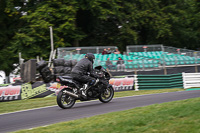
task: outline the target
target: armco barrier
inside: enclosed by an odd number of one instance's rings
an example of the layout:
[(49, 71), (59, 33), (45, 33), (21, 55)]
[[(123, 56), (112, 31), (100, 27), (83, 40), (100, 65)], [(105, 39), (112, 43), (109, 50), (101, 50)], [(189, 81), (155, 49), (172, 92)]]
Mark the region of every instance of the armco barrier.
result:
[(183, 84), (182, 75), (180, 72), (180, 74), (164, 75), (139, 75), (135, 76), (135, 89), (156, 89), (173, 88), (183, 88)]
[(183, 81), (183, 83), (184, 89), (196, 87), (200, 87), (200, 73), (182, 73)]

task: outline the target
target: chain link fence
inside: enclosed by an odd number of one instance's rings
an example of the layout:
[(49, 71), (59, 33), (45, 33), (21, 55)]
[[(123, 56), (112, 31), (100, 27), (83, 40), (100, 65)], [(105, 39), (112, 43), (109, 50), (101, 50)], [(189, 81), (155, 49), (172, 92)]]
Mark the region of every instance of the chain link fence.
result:
[[(74, 47), (62, 48), (58, 48), (58, 54), (57, 58), (63, 58), (66, 60), (76, 60), (78, 61), (82, 59), (86, 53), (94, 53), (96, 59), (94, 63), (94, 67), (100, 65), (112, 71), (124, 71), (128, 72), (135, 71), (133, 72), (140, 71), (148, 71), (161, 69), (164, 70), (167, 68), (171, 67), (186, 66), (196, 66), (200, 64), (200, 52), (192, 50), (178, 48), (172, 47), (164, 46), (161, 44), (156, 44), (154, 45), (141, 45), (127, 46), (126, 48), (126, 52), (123, 53), (125, 54), (116, 54), (112, 53), (112, 54), (103, 55), (101, 54), (103, 50), (109, 48), (113, 51), (118, 48), (115, 46), (108, 46), (86, 47)], [(120, 57), (123, 59), (123, 63), (117, 63), (119, 59), (117, 58)], [(112, 65), (107, 65), (106, 62), (108, 58), (111, 62)]]
[(92, 46), (88, 47), (74, 47), (58, 48), (57, 51), (57, 58), (64, 58), (64, 56), (67, 56), (72, 59), (73, 57), (71, 56), (75, 55), (80, 54), (85, 54), (89, 53), (98, 54), (102, 53), (103, 50), (106, 49), (110, 48), (111, 51), (113, 51), (119, 47), (116, 46)]
[(127, 53), (134, 52), (144, 52), (159, 51), (168, 52), (170, 55), (170, 53), (182, 55), (193, 57), (200, 58), (200, 51), (196, 51), (183, 48), (179, 48), (168, 46), (164, 46), (161, 44), (155, 44), (153, 45), (132, 45), (126, 46), (126, 51)]
[(130, 45), (126, 46), (126, 51), (127, 53), (132, 52), (141, 52), (156, 51), (164, 51), (164, 46), (161, 44), (156, 44), (154, 45)]

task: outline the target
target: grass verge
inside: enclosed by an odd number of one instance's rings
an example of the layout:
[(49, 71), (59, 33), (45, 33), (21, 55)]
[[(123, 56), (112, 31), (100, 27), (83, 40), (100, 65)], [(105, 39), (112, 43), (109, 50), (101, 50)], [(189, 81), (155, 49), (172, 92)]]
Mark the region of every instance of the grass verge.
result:
[(38, 132), (43, 133), (55, 133), (53, 132), (60, 133), (102, 133), (100, 132), (107, 133), (133, 133), (131, 132), (138, 133), (178, 133), (200, 133), (200, 127), (200, 98), (189, 99), (180, 101), (176, 101), (167, 103), (157, 104), (152, 105), (143, 107), (139, 107), (132, 109), (118, 112), (114, 112), (102, 115), (95, 116), (87, 118), (79, 119), (77, 120), (50, 125), (46, 127), (40, 127), (29, 130), (21, 130), (16, 133), (27, 133), (25, 132), (34, 133)]
[[(36, 108), (48, 106), (57, 105), (56, 101), (56, 97), (55, 96), (53, 97), (39, 98), (33, 99), (21, 100), (6, 102), (0, 102), (0, 114), (5, 113), (17, 111), (23, 110)], [(138, 95), (151, 94), (158, 93), (171, 92), (178, 91), (182, 91), (185, 89), (163, 89), (159, 90), (144, 90), (136, 91), (130, 90), (132, 91), (127, 91), (115, 92), (115, 96), (113, 97), (118, 97), (131, 96)]]

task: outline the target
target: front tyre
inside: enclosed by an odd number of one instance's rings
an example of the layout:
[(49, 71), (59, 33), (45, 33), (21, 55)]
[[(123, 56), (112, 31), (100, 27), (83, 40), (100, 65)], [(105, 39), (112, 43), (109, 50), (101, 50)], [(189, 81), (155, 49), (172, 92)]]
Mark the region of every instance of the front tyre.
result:
[(109, 84), (107, 88), (105, 89), (101, 95), (100, 94), (99, 100), (104, 103), (107, 103), (111, 101), (114, 95), (114, 90), (112, 86), (112, 85)]
[(57, 98), (57, 103), (60, 108), (65, 109), (69, 109), (70, 108), (75, 104), (76, 100), (72, 97), (65, 93), (64, 92), (65, 90), (69, 91), (73, 91), (70, 89), (67, 88), (63, 89), (58, 93)]

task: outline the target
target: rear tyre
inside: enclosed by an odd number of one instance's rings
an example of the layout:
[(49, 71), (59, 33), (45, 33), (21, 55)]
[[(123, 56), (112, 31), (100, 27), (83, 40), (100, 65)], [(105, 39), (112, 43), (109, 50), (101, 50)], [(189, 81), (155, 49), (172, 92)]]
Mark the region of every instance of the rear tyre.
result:
[(100, 96), (99, 99), (101, 102), (106, 103), (110, 102), (112, 99), (114, 95), (114, 90), (112, 86), (113, 85), (109, 85)]
[(64, 109), (68, 109), (72, 107), (73, 107), (74, 103), (75, 105), (76, 100), (72, 97), (67, 94), (66, 94), (62, 91), (68, 90), (66, 91), (71, 91), (72, 93), (72, 90), (68, 88), (64, 88), (66, 89), (63, 89), (58, 93), (57, 98), (57, 103), (60, 108)]

